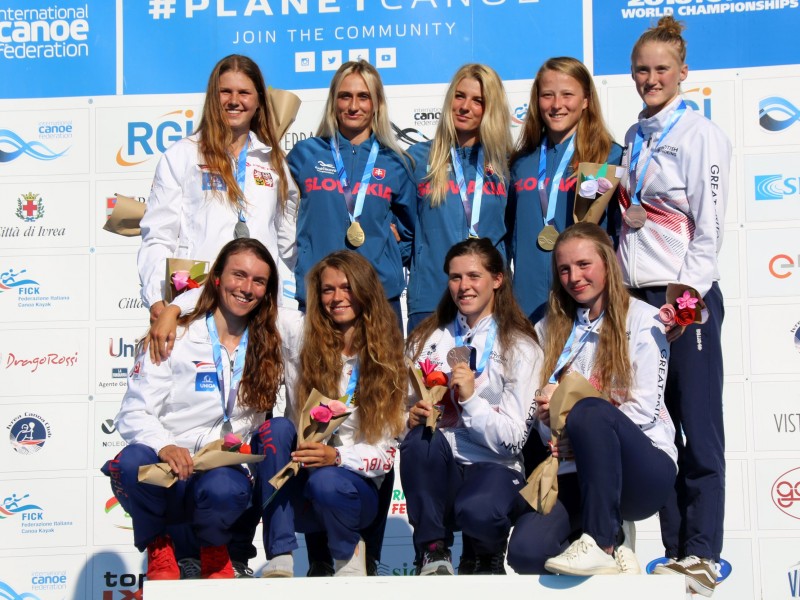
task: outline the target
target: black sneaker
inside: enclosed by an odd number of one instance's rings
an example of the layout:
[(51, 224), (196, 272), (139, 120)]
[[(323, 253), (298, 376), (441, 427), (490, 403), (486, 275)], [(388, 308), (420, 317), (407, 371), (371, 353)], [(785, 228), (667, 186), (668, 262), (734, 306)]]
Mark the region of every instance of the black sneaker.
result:
[(477, 563), (476, 558), (472, 557), (466, 557), (462, 555), (457, 571), (458, 571), (458, 575), (471, 575), (475, 574)]
[(505, 552), (499, 552), (499, 553), (484, 555), (478, 555), (474, 569), (473, 574), (478, 575), (505, 575), (506, 573), (504, 564), (505, 556)]
[(366, 556), (366, 568), (367, 576), (379, 576), (378, 569), (378, 561), (370, 556)]
[(419, 575), (425, 576), (430, 575), (454, 575), (450, 550), (446, 548), (443, 542), (440, 540), (429, 544), (423, 553), (421, 565), (419, 571)]
[(232, 565), (234, 572), (236, 578), (254, 578), (254, 573), (252, 569), (246, 563), (232, 560)]
[(312, 561), (306, 575), (308, 577), (332, 577), (335, 571), (333, 565), (322, 561)]

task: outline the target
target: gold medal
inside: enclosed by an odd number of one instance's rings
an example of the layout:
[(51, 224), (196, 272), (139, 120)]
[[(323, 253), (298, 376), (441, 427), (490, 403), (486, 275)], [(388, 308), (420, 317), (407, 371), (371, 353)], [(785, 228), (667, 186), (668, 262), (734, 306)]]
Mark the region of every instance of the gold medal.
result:
[(347, 240), (353, 247), (358, 248), (364, 243), (365, 239), (365, 235), (363, 230), (358, 221), (353, 221), (347, 230), (346, 236)]
[(631, 204), (624, 214), (624, 221), (633, 229), (639, 229), (644, 225), (647, 219), (647, 215), (645, 210), (641, 205), (635, 204)]
[(559, 233), (553, 225), (546, 225), (540, 232), (537, 238), (538, 245), (545, 251), (552, 251)]

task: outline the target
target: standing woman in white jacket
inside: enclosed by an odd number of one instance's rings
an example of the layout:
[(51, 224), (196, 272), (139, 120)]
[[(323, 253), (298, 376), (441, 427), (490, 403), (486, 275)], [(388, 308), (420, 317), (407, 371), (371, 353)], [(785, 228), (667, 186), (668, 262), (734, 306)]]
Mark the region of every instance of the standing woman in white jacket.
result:
[(703, 299), (710, 315), (706, 323), (673, 328), (667, 335), (671, 342), (671, 355), (665, 396), (667, 406), (678, 429), (677, 441), (679, 471), (674, 493), (660, 514), (663, 543), (670, 563), (656, 567), (654, 573), (683, 575), (690, 590), (710, 597), (714, 591), (722, 546), (725, 491), (724, 427), (722, 409), (723, 368), (720, 331), (725, 310), (719, 284), (718, 252), (721, 248), (728, 191), (731, 144), (719, 127), (686, 105), (680, 95), (680, 85), (688, 73), (683, 26), (667, 15), (638, 39), (631, 54), (632, 74), (638, 92), (646, 106), (626, 135), (627, 156), (622, 163), (630, 172), (630, 199), (620, 201), (624, 217), (618, 252), (625, 282), (632, 294), (659, 308), (665, 301), (666, 286), (673, 282), (693, 287)]
[[(199, 544), (202, 578), (231, 578), (235, 576), (226, 545), (231, 541), (233, 524), (251, 503), (251, 483), (247, 471), (239, 466), (218, 468), (195, 474), (192, 455), (204, 446), (230, 432), (248, 441), (272, 409), (283, 372), (279, 334), (276, 326), (278, 277), (275, 263), (263, 243), (247, 238), (230, 241), (220, 252), (193, 312), (180, 319), (172, 356), (156, 365), (145, 352), (140, 353), (129, 377), (128, 388), (114, 424), (128, 445), (103, 467), (117, 499), (132, 518), (135, 546), (148, 554), (147, 579), (180, 579), (180, 575), (169, 528), (189, 524)], [(179, 479), (169, 488), (138, 482), (139, 466), (165, 462)]]
[(295, 236), (294, 211), (297, 194), (275, 131), (274, 115), (264, 79), (257, 64), (245, 55), (229, 55), (216, 64), (209, 78), (201, 121), (196, 133), (173, 144), (159, 161), (141, 225), (142, 241), (137, 260), (143, 300), (150, 310), (151, 323), (157, 318), (164, 306), (166, 259), (172, 257), (212, 261), (226, 242), (238, 237), (252, 237), (262, 242), (279, 263), (283, 262), (289, 270), (293, 269)]

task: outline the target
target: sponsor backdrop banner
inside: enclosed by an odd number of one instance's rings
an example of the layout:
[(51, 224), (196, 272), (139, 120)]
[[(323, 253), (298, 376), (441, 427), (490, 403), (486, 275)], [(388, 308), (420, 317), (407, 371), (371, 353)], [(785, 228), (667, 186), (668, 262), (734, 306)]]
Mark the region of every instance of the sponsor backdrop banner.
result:
[[(0, 522), (0, 597), (40, 600), (140, 599), (144, 559), (132, 546), (131, 521), (113, 497), (99, 467), (124, 445), (113, 420), (124, 394), (137, 343), (148, 327), (148, 311), (141, 301), (136, 262), (140, 238), (124, 238), (102, 230), (119, 193), (146, 202), (157, 161), (170, 145), (198, 129), (209, 70), (220, 57), (236, 51), (258, 60), (270, 84), (296, 91), (303, 101), (297, 119), (280, 144), (286, 152), (317, 129), (332, 73), (343, 61), (362, 56), (377, 66), (388, 88), (389, 115), (402, 147), (432, 138), (442, 114), (442, 100), (453, 71), (468, 60), (489, 63), (504, 77), (514, 137), (519, 136), (530, 100), (531, 78), (547, 56), (574, 55), (592, 66), (605, 119), (619, 142), (643, 107), (629, 76), (630, 48), (637, 35), (668, 11), (687, 24), (690, 73), (681, 89), (687, 104), (723, 128), (734, 148), (720, 265), (724, 298), (725, 419), (728, 463), (726, 535), (717, 600), (800, 597), (800, 276), (800, 46), (790, 43), (800, 29), (800, 0), (416, 0), (6, 0), (0, 6), (0, 256)], [(411, 575), (414, 567), (405, 497), (399, 477), (393, 489), (380, 575)], [(663, 553), (657, 516), (638, 524), (638, 560), (650, 570)], [(259, 571), (266, 562), (258, 531), (252, 568)], [(295, 557), (297, 575), (306, 571), (303, 537)], [(452, 554), (460, 556), (459, 535)]]

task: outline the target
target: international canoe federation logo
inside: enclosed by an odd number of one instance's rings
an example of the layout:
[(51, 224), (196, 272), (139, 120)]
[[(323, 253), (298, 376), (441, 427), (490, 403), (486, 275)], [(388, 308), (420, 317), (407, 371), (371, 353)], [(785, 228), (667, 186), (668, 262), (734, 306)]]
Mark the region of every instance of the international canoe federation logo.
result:
[(0, 293), (25, 286), (39, 286), (38, 282), (34, 280), (25, 278), (21, 278), (27, 271), (25, 268), (20, 271), (15, 271), (12, 267), (6, 271), (0, 273)]
[(26, 155), (34, 159), (44, 161), (54, 160), (64, 155), (70, 149), (68, 148), (59, 153), (52, 150), (42, 143), (37, 141), (27, 142), (13, 131), (6, 129), (0, 129), (0, 163), (5, 163), (13, 161), (23, 155)]
[(45, 213), (44, 201), (39, 194), (28, 192), (17, 199), (17, 203), (16, 216), (25, 222), (33, 222), (43, 217)]
[(18, 416), (6, 427), (9, 431), (9, 438), (11, 446), (18, 454), (27, 455), (35, 454), (44, 447), (51, 434), (50, 429), (50, 424), (39, 415), (27, 412), (23, 415)]
[(29, 592), (21, 593), (16, 592), (11, 586), (3, 581), (0, 581), (0, 598), (11, 600), (41, 600), (39, 597)]
[(759, 122), (761, 127), (766, 130), (772, 132), (777, 132), (785, 130), (800, 120), (800, 110), (790, 102), (784, 98), (775, 96), (762, 99), (759, 103)]
[(9, 496), (4, 498), (0, 511), (0, 521), (14, 517), (19, 514), (27, 512), (41, 512), (43, 509), (39, 506), (31, 503), (26, 500), (30, 497), (29, 493), (19, 497), (15, 492)]
[[(718, 585), (728, 578), (732, 571), (732, 565), (726, 560), (722, 558), (716, 563), (715, 568), (717, 573), (716, 584)], [(657, 566), (667, 563), (669, 559), (665, 557), (661, 557), (651, 561), (647, 564), (645, 569), (647, 574), (652, 574)]]

